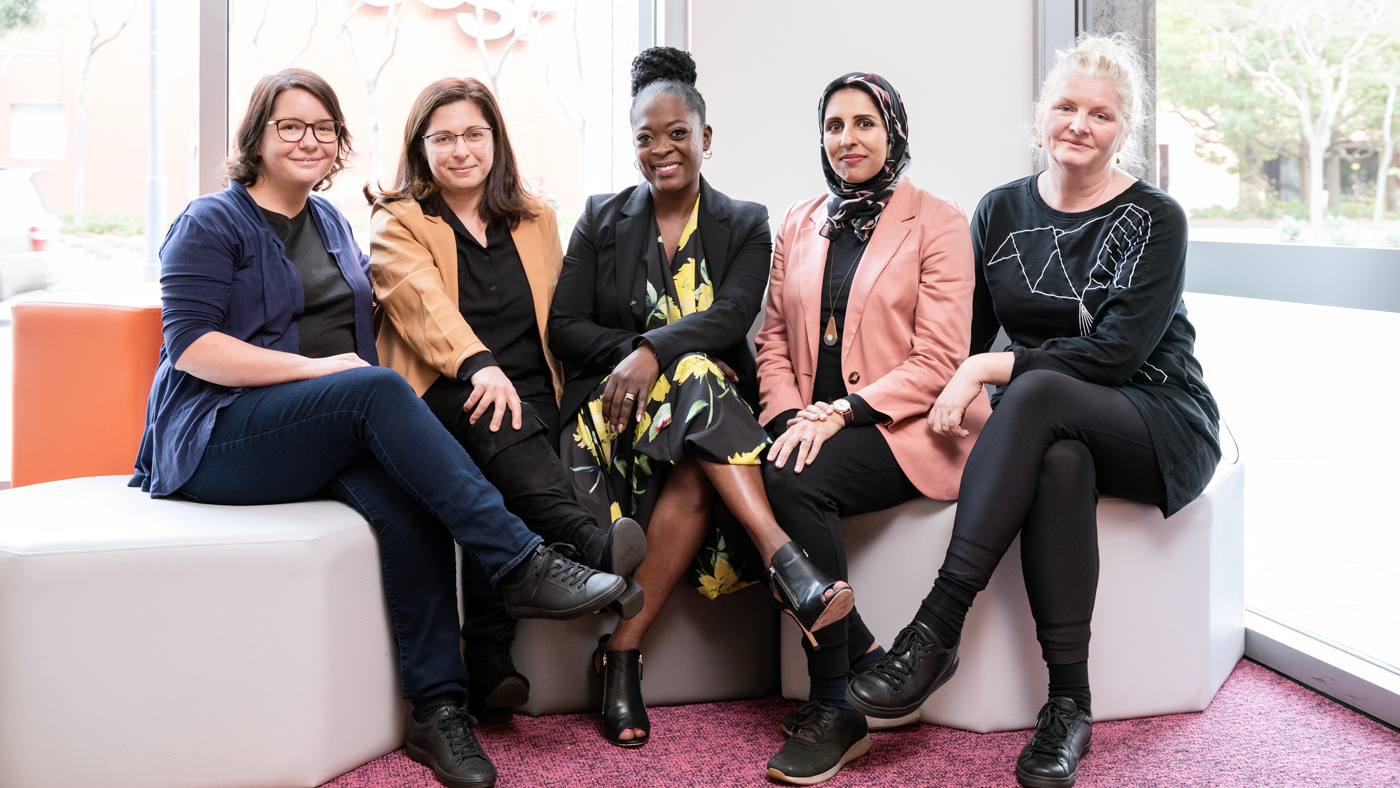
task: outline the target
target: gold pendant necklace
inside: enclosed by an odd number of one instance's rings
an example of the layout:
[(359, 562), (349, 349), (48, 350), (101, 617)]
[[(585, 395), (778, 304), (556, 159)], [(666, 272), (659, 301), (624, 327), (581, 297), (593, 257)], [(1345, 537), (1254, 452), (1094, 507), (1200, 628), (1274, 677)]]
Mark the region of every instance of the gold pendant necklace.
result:
[(858, 266), (864, 253), (864, 246), (860, 249), (856, 260), (847, 271), (839, 288), (833, 288), (835, 261), (834, 249), (829, 245), (828, 257), (830, 265), (828, 275), (829, 305), (829, 318), (822, 339), (826, 346), (835, 346), (839, 340), (839, 334), (834, 314), (835, 304), (839, 297), (840, 292), (843, 291), (852, 274)]
[(836, 324), (833, 313), (829, 318), (823, 337), (823, 342), (828, 346), (832, 346), (836, 344), (838, 340), (838, 336)]

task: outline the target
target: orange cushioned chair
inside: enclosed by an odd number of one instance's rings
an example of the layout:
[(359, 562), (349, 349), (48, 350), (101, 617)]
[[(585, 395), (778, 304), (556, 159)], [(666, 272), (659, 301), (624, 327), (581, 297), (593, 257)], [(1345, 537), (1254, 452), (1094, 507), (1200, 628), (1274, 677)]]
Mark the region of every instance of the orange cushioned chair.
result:
[(70, 478), (132, 473), (145, 421), (146, 405), (162, 341), (161, 309), (157, 306), (140, 307), (69, 303), (34, 303), (19, 303), (12, 307), (14, 351), (13, 437), (13, 487)]

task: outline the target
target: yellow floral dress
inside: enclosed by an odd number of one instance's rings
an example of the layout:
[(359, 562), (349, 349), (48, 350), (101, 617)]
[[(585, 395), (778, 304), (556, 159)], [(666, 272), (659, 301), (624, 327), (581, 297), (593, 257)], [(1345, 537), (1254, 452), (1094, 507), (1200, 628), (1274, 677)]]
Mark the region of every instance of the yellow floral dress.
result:
[[(701, 352), (683, 355), (661, 373), (652, 388), (643, 417), (618, 434), (603, 419), (602, 397), (608, 378), (603, 379), (573, 419), (573, 430), (564, 432), (560, 453), (570, 470), (576, 495), (600, 522), (610, 522), (626, 514), (646, 527), (670, 466), (686, 458), (737, 465), (757, 465), (770, 442), (745, 401), (713, 360)], [(653, 330), (710, 308), (714, 295), (698, 231), (698, 198), (672, 261), (667, 261), (663, 243), (653, 217), (653, 229), (657, 242), (644, 248), (645, 277), (638, 277), (633, 305), (643, 331)], [(690, 584), (710, 599), (752, 584), (718, 527), (713, 528), (689, 572)]]

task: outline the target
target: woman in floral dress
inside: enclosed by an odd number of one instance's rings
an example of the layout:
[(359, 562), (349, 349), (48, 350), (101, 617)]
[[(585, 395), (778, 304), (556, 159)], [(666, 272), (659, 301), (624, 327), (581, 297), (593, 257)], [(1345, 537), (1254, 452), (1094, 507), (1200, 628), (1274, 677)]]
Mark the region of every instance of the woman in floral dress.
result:
[[(746, 336), (761, 306), (772, 250), (764, 206), (732, 200), (709, 186), (699, 175), (702, 159), (708, 158), (712, 131), (704, 121), (704, 102), (695, 88), (695, 65), (687, 53), (655, 47), (634, 60), (632, 126), (638, 168), (647, 184), (589, 198), (571, 239), (549, 318), (549, 348), (569, 368), (561, 405), (561, 455), (571, 472), (577, 497), (598, 517), (632, 516), (648, 530), (648, 553), (634, 575), (646, 594), (643, 610), (600, 641), (594, 665), (603, 675), (606, 738), (619, 746), (642, 746), (651, 729), (640, 694), (640, 641), (687, 570), (696, 588), (712, 598), (752, 583), (766, 567), (776, 600), (810, 633), (842, 618), (854, 603), (850, 588), (821, 574), (776, 523), (765, 494), (759, 462), (770, 441), (753, 416), (758, 397), (755, 363)], [(754, 566), (739, 567), (729, 544), (711, 523), (716, 494), (743, 528), (732, 530), (733, 541), (753, 542)]]

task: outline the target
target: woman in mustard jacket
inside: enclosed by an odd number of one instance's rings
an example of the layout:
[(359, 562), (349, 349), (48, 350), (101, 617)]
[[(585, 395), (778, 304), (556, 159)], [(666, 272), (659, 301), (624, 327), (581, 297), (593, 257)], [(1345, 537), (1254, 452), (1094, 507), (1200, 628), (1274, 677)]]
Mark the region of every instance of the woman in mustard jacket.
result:
[[(377, 302), (378, 353), (382, 364), (402, 374), (503, 496), (507, 508), (548, 541), (574, 545), (582, 562), (626, 577), (646, 554), (643, 529), (627, 517), (601, 525), (574, 499), (568, 477), (555, 451), (562, 369), (547, 347), (546, 320), (563, 258), (554, 211), (524, 189), (500, 110), (488, 89), (476, 79), (445, 78), (430, 85), (417, 97), (407, 120), (399, 170), (393, 187), (373, 197), (370, 273)], [(500, 594), (469, 564), (462, 577), (468, 615), (463, 629), (470, 680), (469, 706), (476, 716), (496, 722), (528, 700), (528, 681), (515, 670), (509, 655), (515, 621), (505, 613)], [(631, 581), (619, 604), (623, 616), (635, 615), (643, 603), (640, 587)]]

